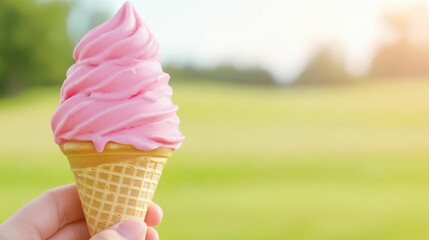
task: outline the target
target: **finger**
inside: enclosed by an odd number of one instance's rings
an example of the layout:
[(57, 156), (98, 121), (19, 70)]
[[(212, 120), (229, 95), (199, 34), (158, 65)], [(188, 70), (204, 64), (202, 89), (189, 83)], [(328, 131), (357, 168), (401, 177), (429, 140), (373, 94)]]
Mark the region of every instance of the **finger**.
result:
[(52, 189), (46, 192), (26, 205), (17, 212), (4, 223), (4, 227), (9, 231), (17, 234), (14, 239), (32, 239), (36, 238), (47, 239), (59, 229), (69, 223), (84, 219), (84, 216), (76, 187), (74, 184)]
[(148, 227), (145, 240), (159, 240), (159, 236), (157, 232), (154, 228), (150, 227)]
[(90, 240), (138, 240), (145, 239), (146, 234), (147, 230), (147, 226), (140, 218), (134, 218), (129, 220), (116, 224), (109, 228), (100, 232), (93, 236)]
[(163, 216), (163, 212), (161, 207), (158, 205), (154, 203), (151, 203), (149, 206), (148, 211), (145, 218), (145, 221), (148, 226), (154, 226), (158, 225), (161, 221)]
[(65, 240), (63, 239), (72, 240), (76, 240), (89, 239), (90, 237), (86, 222), (85, 220), (79, 220), (81, 221), (74, 222), (66, 225), (55, 233), (49, 240)]

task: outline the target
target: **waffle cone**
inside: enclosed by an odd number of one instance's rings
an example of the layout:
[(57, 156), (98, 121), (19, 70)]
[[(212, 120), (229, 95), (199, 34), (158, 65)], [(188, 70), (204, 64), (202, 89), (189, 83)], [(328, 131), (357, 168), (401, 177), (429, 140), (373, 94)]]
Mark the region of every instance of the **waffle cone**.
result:
[(164, 166), (167, 160), (171, 155), (173, 149), (159, 148), (152, 151), (144, 151), (136, 149), (132, 146), (113, 143), (108, 143), (103, 152), (97, 152), (91, 142), (66, 142), (60, 146), (62, 151), (67, 157), (74, 175), (89, 231), (92, 236), (118, 222), (135, 217), (144, 219), (147, 211), (148, 206), (152, 199)]

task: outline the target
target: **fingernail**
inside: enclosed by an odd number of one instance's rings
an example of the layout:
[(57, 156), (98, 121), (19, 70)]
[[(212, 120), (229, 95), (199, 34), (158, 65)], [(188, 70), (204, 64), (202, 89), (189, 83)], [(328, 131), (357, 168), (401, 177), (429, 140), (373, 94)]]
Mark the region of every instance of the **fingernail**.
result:
[(129, 240), (139, 240), (144, 239), (146, 232), (146, 224), (141, 219), (137, 218), (134, 218), (123, 222), (117, 227), (117, 231), (124, 237)]
[(159, 240), (159, 235), (156, 229), (152, 228), (150, 229), (152, 230), (154, 239)]
[(159, 236), (158, 232), (154, 229), (155, 237), (156, 235), (155, 239), (159, 240)]

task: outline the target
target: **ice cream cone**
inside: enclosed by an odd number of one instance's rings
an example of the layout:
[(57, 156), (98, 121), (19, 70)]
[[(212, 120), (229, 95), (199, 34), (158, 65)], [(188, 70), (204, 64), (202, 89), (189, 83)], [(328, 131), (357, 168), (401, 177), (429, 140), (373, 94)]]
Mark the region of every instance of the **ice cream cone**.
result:
[(139, 150), (130, 145), (124, 145), (110, 142), (106, 146), (103, 152), (97, 152), (91, 142), (66, 142), (60, 145), (63, 152), (67, 157), (74, 175), (89, 231), (92, 236), (102, 230), (118, 222), (134, 217), (145, 218), (148, 206), (152, 199), (164, 166), (167, 160), (171, 155), (173, 150), (168, 148), (159, 148), (152, 151), (145, 151)]

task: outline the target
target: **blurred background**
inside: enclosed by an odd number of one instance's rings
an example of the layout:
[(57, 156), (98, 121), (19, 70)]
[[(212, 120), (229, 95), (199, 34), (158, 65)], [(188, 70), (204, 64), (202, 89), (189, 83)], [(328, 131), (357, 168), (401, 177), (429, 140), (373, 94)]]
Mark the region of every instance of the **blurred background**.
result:
[[(294, 1), (272, 0), (180, 0), (142, 0), (133, 2), (161, 45), (164, 70), (172, 76), (170, 83), (175, 91), (173, 101), (180, 106), (181, 131), (187, 137), (181, 149), (169, 160), (154, 200), (164, 208), (164, 222), (157, 228), (162, 239), (205, 240), (215, 239), (254, 240), (265, 239), (322, 240), (429, 239), (429, 1), (371, 0), (348, 1), (336, 0), (310, 0)], [(54, 143), (50, 127), (50, 119), (58, 104), (60, 86), (71, 63), (73, 47), (88, 30), (111, 17), (124, 1), (102, 0), (84, 1), (0, 0), (0, 167), (0, 223), (29, 200), (50, 188), (74, 181), (66, 159)]]

